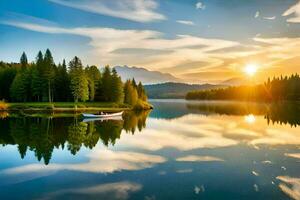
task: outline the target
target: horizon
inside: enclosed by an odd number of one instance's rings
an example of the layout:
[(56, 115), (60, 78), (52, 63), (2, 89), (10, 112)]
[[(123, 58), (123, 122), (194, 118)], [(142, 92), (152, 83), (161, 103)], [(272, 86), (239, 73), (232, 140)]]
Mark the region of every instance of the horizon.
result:
[[(0, 60), (7, 62), (18, 62), (23, 50), (27, 55), (29, 61), (34, 61), (39, 50), (45, 51), (48, 47), (52, 52), (56, 63), (62, 62), (63, 58), (69, 61), (76, 55), (83, 60), (84, 65), (95, 65), (99, 67), (107, 65), (113, 66), (133, 66), (163, 73), (168, 73), (186, 83), (196, 84), (200, 83), (217, 84), (232, 79), (250, 79), (244, 69), (250, 65), (255, 65), (255, 74), (252, 79), (262, 83), (269, 77), (285, 76), (300, 72), (299, 57), (297, 53), (300, 42), (299, 32), (300, 28), (300, 2), (295, 0), (273, 0), (241, 2), (237, 0), (225, 1), (218, 0), (206, 1), (191, 0), (185, 1), (141, 0), (127, 1), (117, 0), (113, 2), (89, 0), (82, 1), (56, 0), (49, 0), (41, 1), (33, 0), (29, 3), (19, 0), (14, 0), (14, 5), (6, 0), (0, 2), (0, 29), (1, 35)], [(231, 12), (234, 5), (235, 12)]]

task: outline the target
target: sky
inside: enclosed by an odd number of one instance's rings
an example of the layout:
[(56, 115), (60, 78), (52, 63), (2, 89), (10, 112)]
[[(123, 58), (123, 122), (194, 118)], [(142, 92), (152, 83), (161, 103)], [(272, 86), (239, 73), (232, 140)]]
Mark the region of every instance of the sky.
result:
[(300, 0), (295, 0), (26, 0), (0, 0), (0, 60), (7, 62), (18, 62), (21, 54), (25, 51), (30, 61), (34, 61), (38, 51), (50, 49), (57, 63), (64, 59), (69, 60), (78, 55), (84, 64), (102, 66), (109, 64), (111, 66), (122, 65), (135, 66), (171, 74), (189, 83), (221, 83), (227, 79), (248, 78), (243, 69), (248, 65), (256, 65), (258, 70), (254, 77), (258, 81), (263, 81), (270, 77), (300, 72)]

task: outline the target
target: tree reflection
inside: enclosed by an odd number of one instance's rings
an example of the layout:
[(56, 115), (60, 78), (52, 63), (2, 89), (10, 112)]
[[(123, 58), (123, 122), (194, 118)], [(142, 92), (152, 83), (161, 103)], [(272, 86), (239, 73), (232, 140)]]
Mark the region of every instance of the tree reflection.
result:
[(217, 114), (222, 115), (243, 115), (241, 116), (248, 115), (263, 115), (269, 124), (288, 124), (295, 127), (300, 125), (300, 119), (299, 115), (300, 111), (300, 104), (296, 102), (275, 103), (271, 104), (250, 103), (232, 102), (223, 103), (221, 102), (216, 102), (214, 103), (207, 103), (191, 104), (187, 104), (187, 109), (193, 112), (199, 113), (205, 115)]
[(10, 118), (0, 119), (0, 125), (2, 130), (0, 134), (0, 143), (3, 145), (17, 145), (18, 150), (22, 159), (26, 156), (27, 151), (33, 151), (38, 161), (43, 160), (46, 165), (50, 162), (53, 150), (67, 147), (67, 150), (74, 155), (79, 152), (83, 146), (90, 149), (94, 148), (100, 139), (105, 146), (114, 145), (121, 136), (122, 130), (134, 134), (137, 128), (140, 132), (146, 125), (146, 119), (149, 113), (150, 112), (141, 112), (137, 113), (129, 112), (124, 114), (123, 120), (113, 120), (95, 121), (86, 123), (77, 118), (50, 118), (14, 117)]

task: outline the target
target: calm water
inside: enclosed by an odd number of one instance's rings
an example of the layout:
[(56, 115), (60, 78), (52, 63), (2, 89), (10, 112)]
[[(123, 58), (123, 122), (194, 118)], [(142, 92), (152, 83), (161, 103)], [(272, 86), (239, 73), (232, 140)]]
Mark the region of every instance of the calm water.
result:
[(290, 104), (276, 105), (249, 104), (233, 102), (211, 102), (213, 103), (176, 101), (153, 101), (155, 108), (151, 113), (127, 113), (122, 121), (106, 121), (84, 122), (74, 117), (62, 118), (47, 118), (19, 117), (15, 115), (8, 117), (3, 113), (0, 114), (0, 172), (0, 199), (136, 199), (140, 200), (177, 199), (300, 199), (300, 113), (299, 106)]

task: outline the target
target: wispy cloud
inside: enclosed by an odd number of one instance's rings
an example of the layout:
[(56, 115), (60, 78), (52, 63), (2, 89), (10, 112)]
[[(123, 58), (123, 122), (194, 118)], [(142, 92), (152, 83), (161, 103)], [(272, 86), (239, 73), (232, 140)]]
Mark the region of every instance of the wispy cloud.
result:
[[(172, 68), (172, 74), (189, 82), (198, 82), (202, 79), (214, 83), (218, 83), (232, 77), (243, 76), (242, 69), (248, 61), (260, 63), (260, 72), (258, 80), (265, 80), (265, 76), (273, 76), (280, 73), (284, 75), (293, 72), (299, 68), (299, 61), (292, 61), (300, 56), (297, 54), (300, 43), (300, 38), (262, 38), (259, 34), (250, 43), (244, 44), (239, 42), (223, 39), (207, 38), (189, 35), (178, 35), (171, 38), (165, 38), (164, 34), (160, 32), (151, 30), (138, 30), (132, 29), (126, 30), (122, 29), (99, 27), (80, 27), (68, 28), (33, 18), (28, 18), (24, 17), (0, 22), (0, 23), (28, 30), (50, 34), (67, 34), (81, 36), (89, 39), (90, 50), (83, 59), (84, 63), (102, 65), (108, 64), (115, 65), (121, 65), (125, 64), (135, 66), (142, 66), (150, 70), (158, 70), (162, 72), (168, 72)], [(158, 53), (154, 53), (149, 55), (149, 51)], [(141, 55), (148, 53), (146, 57)], [(98, 61), (101, 56), (101, 62)]]
[[(115, 65), (124, 64), (139, 66), (151, 67), (152, 70), (160, 70), (165, 68), (167, 69), (179, 65), (188, 60), (196, 62), (206, 62), (215, 65), (221, 62), (214, 53), (213, 57), (209, 55), (211, 51), (227, 48), (239, 45), (239, 43), (233, 41), (218, 39), (210, 39), (188, 35), (177, 35), (177, 37), (170, 39), (165, 39), (163, 34), (160, 32), (149, 30), (123, 30), (111, 28), (95, 27), (88, 27), (67, 28), (56, 26), (48, 26), (33, 22), (13, 21), (6, 21), (2, 23), (28, 30), (52, 34), (69, 34), (82, 36), (90, 39), (89, 43), (92, 48), (90, 55), (86, 59), (90, 62), (98, 60), (97, 58), (101, 57), (102, 65), (107, 63)], [(123, 49), (140, 49), (142, 48), (148, 50), (159, 50), (165, 53), (157, 54), (137, 59), (134, 54), (120, 54), (118, 50)]]
[(300, 23), (300, 0), (298, 3), (291, 7), (281, 15), (283, 16), (287, 16), (294, 15), (292, 16), (288, 19), (287, 18), (287, 22), (294, 23)]
[(195, 25), (193, 21), (182, 20), (178, 20), (175, 22), (186, 25), (191, 25), (191, 26)]
[(114, 17), (121, 18), (138, 22), (148, 22), (160, 20), (164, 20), (167, 18), (162, 14), (158, 13), (156, 10), (158, 7), (158, 3), (154, 0), (114, 0), (112, 1), (102, 0), (50, 0), (48, 1), (65, 6), (74, 8), (93, 13), (111, 16)]
[(207, 7), (201, 2), (197, 2), (195, 6), (196, 6), (196, 9), (200, 9), (203, 10)]

